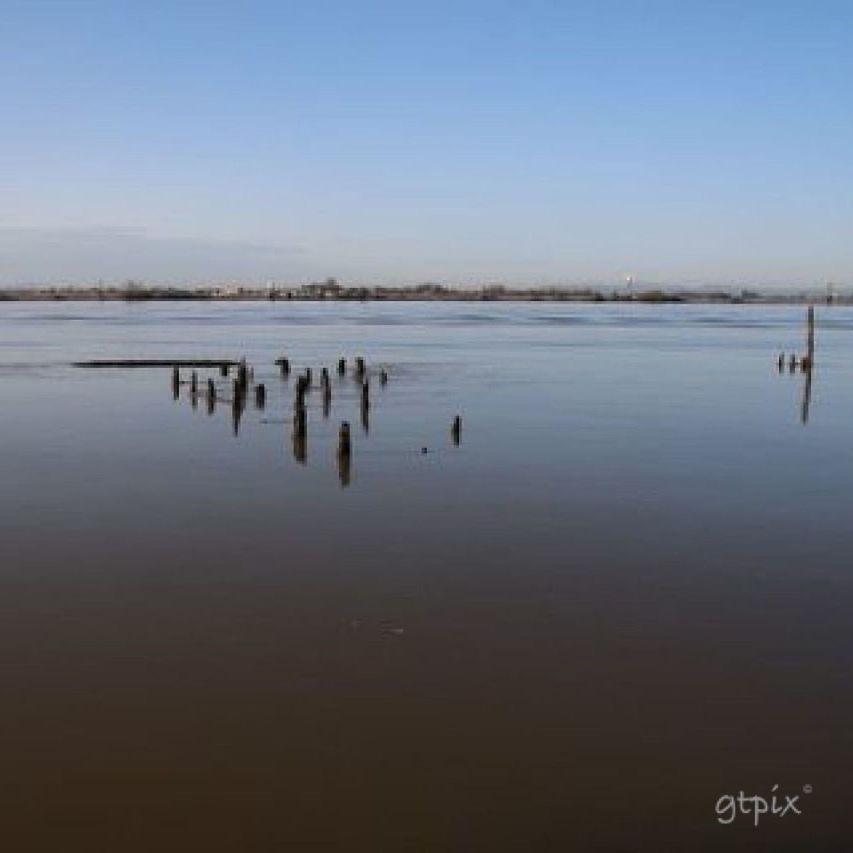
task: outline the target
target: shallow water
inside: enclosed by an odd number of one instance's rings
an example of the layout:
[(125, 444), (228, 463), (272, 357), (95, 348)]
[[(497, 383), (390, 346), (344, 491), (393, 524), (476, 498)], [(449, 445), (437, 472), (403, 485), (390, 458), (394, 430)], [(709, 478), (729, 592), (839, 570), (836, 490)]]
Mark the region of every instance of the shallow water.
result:
[[(853, 760), (851, 662), (853, 451), (853, 309), (818, 308), (817, 359), (807, 407), (804, 376), (776, 370), (775, 354), (804, 348), (803, 307), (342, 303), (0, 304), (0, 645), (4, 836), (18, 850), (562, 851), (567, 850), (842, 850), (853, 838), (848, 772)], [(230, 404), (192, 406), (186, 386), (173, 401), (169, 370), (83, 370), (69, 364), (87, 358), (238, 357), (244, 354), (269, 392), (263, 412), (249, 402), (235, 430)], [(331, 412), (324, 418), (319, 390), (310, 392), (305, 461), (295, 459), (290, 425), (294, 377), (282, 382), (272, 361), (284, 353), (298, 369), (360, 354), (391, 373), (387, 388), (374, 383), (366, 432), (354, 380), (333, 375)], [(797, 801), (802, 814), (718, 824), (714, 804), (727, 793), (769, 794), (774, 785)], [(353, 424), (353, 454), (349, 473), (339, 471), (334, 444), (341, 419)], [(457, 411), (464, 418), (460, 446), (451, 441), (450, 424)]]

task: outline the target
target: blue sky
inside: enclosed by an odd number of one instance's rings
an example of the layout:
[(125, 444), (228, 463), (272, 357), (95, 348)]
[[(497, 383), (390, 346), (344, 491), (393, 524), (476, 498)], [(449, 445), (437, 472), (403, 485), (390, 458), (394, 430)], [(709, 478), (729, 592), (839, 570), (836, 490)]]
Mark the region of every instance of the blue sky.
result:
[(330, 275), (346, 281), (565, 283), (637, 279), (667, 282), (853, 282), (853, 2), (536, 2), (516, 3), (58, 2), (0, 0), (0, 283), (99, 279), (296, 281)]

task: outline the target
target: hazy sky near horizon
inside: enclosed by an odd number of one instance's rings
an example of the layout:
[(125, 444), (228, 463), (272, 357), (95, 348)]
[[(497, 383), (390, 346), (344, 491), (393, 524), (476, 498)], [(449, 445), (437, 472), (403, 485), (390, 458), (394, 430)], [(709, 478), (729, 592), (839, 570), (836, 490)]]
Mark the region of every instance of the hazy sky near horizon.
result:
[(741, 0), (737, 2), (499, 2), (156, 2), (2, 0), (0, 31), (0, 284), (136, 278), (161, 282), (236, 279), (293, 281), (334, 275), (346, 282), (493, 281), (516, 283), (644, 280), (667, 282), (853, 282), (853, 2)]

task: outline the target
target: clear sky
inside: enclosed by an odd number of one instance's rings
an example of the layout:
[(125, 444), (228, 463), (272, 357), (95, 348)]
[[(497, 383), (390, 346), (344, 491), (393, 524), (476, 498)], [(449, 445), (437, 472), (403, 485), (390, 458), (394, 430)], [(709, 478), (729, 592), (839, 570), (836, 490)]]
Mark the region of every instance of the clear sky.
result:
[(283, 280), (335, 276), (346, 282), (433, 281), (533, 283), (638, 280), (669, 282), (853, 282), (853, 2), (812, 0), (521, 2), (261, 2), (0, 0), (0, 283), (139, 278), (150, 281)]

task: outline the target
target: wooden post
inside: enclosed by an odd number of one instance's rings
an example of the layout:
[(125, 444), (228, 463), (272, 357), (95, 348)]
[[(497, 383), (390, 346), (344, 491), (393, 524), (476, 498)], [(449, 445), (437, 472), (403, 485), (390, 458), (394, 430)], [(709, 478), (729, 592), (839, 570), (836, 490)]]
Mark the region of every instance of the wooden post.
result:
[(339, 432), (338, 451), (339, 456), (349, 456), (351, 452), (351, 439), (350, 426), (348, 422), (345, 421), (341, 424)]
[(452, 424), (451, 431), (453, 443), (457, 446), (460, 442), (461, 430), (461, 417), (457, 414), (454, 419)]
[(815, 314), (815, 310), (813, 305), (810, 305), (807, 312), (808, 334), (808, 352), (810, 356), (813, 355), (814, 349)]
[(369, 433), (369, 414), (370, 410), (369, 387), (369, 383), (365, 380), (362, 385), (361, 392), (361, 405), (360, 410), (362, 427), (365, 433)]
[(312, 368), (308, 367), (305, 372), (306, 386), (306, 390), (310, 390), (310, 387), (312, 383)]
[(290, 372), (290, 366), (289, 359), (285, 357), (281, 357), (274, 362), (279, 366), (282, 378), (286, 378)]
[(245, 389), (238, 376), (233, 383), (232, 416), (232, 422), (234, 435), (237, 436), (239, 431), (239, 425), (243, 412), (245, 404)]
[(229, 368), (227, 364), (222, 364), (220, 367), (220, 373), (221, 377), (228, 377), (229, 373)]
[(209, 401), (210, 400), (215, 402), (216, 396), (216, 390), (214, 380), (210, 378), (207, 381), (207, 387)]
[(248, 369), (245, 360), (242, 360), (238, 366), (237, 377), (237, 381), (242, 391), (246, 390), (248, 386)]
[(380, 373), (380, 383), (383, 387), (387, 384), (388, 380), (388, 374), (386, 370), (382, 369)]
[(815, 310), (813, 305), (809, 305), (807, 315), (807, 363), (803, 362), (803, 369), (810, 369), (813, 364), (814, 358), (815, 336)]
[(192, 394), (195, 395), (198, 391), (198, 375), (196, 371), (192, 371), (191, 377), (190, 388)]
[(295, 400), (295, 404), (296, 408), (300, 408), (304, 407), (304, 400), (308, 385), (306, 377), (301, 375), (297, 380)]
[(366, 368), (364, 359), (361, 357), (356, 357), (356, 377), (360, 379), (364, 376)]
[(266, 394), (265, 387), (264, 383), (259, 383), (255, 389), (255, 401), (257, 409), (263, 409), (265, 405)]
[(175, 365), (172, 372), (172, 383), (173, 399), (177, 400), (179, 395), (180, 385), (180, 373), (179, 368)]
[(341, 357), (338, 361), (337, 370), (338, 375), (341, 376), (345, 375), (346, 369), (346, 359)]

